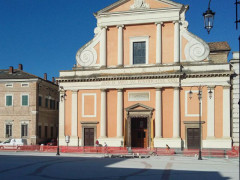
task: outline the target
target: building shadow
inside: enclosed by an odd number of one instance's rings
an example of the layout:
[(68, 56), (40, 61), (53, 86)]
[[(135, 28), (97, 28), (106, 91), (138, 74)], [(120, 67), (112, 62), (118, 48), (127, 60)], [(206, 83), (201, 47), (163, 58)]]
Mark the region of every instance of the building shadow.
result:
[[(170, 160), (164, 161), (164, 159), (159, 159), (159, 163), (156, 159), (153, 163), (155, 163), (154, 167), (148, 162), (153, 162), (142, 159), (134, 159), (126, 164), (126, 159), (122, 158), (106, 158), (84, 157), (66, 157), (58, 156), (54, 157), (44, 156), (20, 156), (16, 155), (12, 156), (0, 156), (0, 179), (3, 180), (7, 179), (28, 180), (34, 179), (35, 180), (51, 179), (58, 180), (105, 180), (112, 179), (123, 180), (127, 179), (132, 180), (136, 179), (137, 180), (192, 180), (227, 180), (232, 178), (222, 176), (219, 172), (215, 171), (200, 171), (182, 170), (174, 170)], [(160, 167), (156, 164), (166, 163)]]

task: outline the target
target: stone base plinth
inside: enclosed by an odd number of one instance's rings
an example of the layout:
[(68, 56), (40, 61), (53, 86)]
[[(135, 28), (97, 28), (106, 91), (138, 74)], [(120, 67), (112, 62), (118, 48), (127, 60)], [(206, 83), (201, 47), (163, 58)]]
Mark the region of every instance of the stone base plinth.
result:
[(154, 147), (159, 148), (157, 147), (162, 148), (166, 148), (166, 144), (171, 148), (181, 148), (181, 139), (179, 138), (154, 138)]

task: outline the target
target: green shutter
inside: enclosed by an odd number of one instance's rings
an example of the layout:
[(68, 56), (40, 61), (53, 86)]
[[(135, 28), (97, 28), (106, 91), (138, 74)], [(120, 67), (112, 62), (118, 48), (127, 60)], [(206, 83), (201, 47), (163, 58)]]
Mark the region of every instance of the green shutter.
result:
[(6, 106), (12, 106), (12, 96), (6, 96)]
[(28, 106), (28, 95), (23, 95), (22, 98), (22, 106)]

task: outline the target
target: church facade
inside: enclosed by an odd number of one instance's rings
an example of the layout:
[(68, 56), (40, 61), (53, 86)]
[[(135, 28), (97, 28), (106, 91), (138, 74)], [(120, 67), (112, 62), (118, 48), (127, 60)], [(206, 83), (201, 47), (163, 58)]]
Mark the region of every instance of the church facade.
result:
[[(185, 19), (185, 14), (189, 7), (169, 0), (120, 0), (115, 3), (101, 10), (94, 14), (97, 20), (97, 25), (94, 38), (78, 50), (76, 57), (76, 64), (70, 71), (61, 71), (58, 80), (60, 89), (59, 118), (59, 139), (60, 145), (66, 145), (65, 138), (70, 136), (69, 146), (94, 146), (97, 139), (103, 145), (118, 147), (139, 147), (146, 148), (157, 147), (164, 148), (167, 144), (172, 148), (183, 148), (194, 149), (199, 147), (206, 148), (232, 148), (231, 121), (231, 88), (231, 77), (233, 72), (227, 58), (230, 49), (227, 43), (221, 42), (210, 45), (200, 38), (188, 31), (188, 23)], [(213, 49), (218, 51), (219, 45), (223, 47), (220, 56), (216, 56), (215, 52), (211, 53)]]

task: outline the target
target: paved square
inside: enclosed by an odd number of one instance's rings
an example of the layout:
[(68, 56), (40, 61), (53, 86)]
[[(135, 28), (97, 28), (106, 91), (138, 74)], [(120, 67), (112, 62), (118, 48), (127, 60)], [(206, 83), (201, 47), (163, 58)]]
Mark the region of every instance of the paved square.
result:
[(201, 162), (194, 157), (172, 156), (157, 156), (146, 159), (103, 158), (103, 155), (93, 155), (71, 154), (61, 154), (61, 156), (57, 156), (52, 153), (36, 153), (14, 152), (0, 152), (0, 180), (33, 180), (53, 179), (56, 180), (91, 180), (89, 179), (97, 180), (103, 179), (136, 180), (145, 180), (143, 179), (152, 180), (158, 179), (165, 180), (188, 180), (192, 179), (197, 180), (226, 180), (230, 179), (237, 180), (239, 179), (239, 159), (220, 159), (214, 158), (208, 159), (204, 158)]

